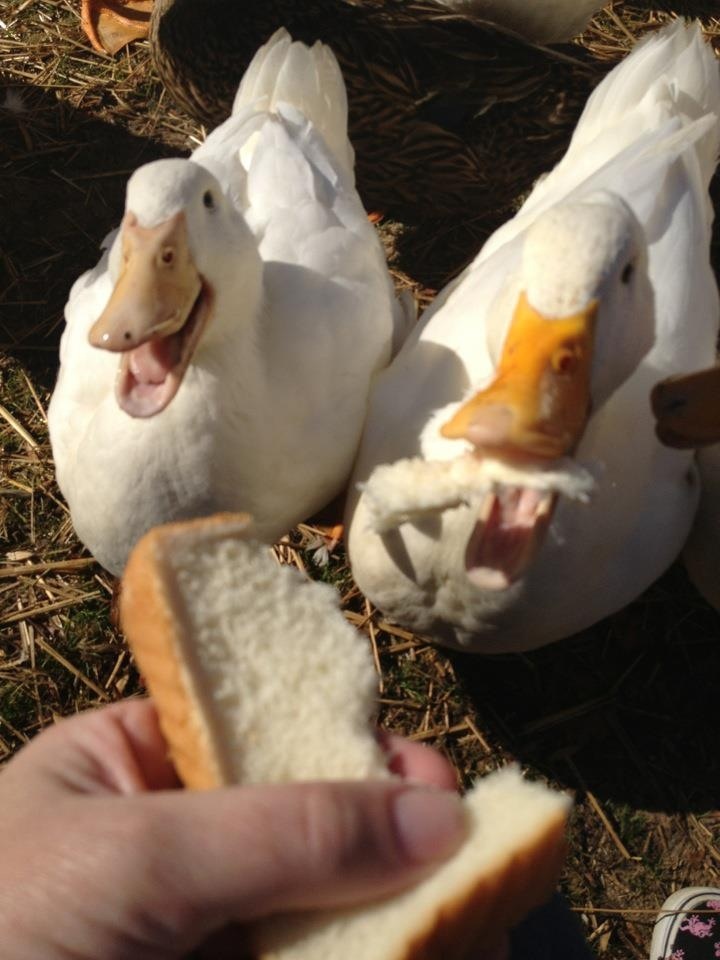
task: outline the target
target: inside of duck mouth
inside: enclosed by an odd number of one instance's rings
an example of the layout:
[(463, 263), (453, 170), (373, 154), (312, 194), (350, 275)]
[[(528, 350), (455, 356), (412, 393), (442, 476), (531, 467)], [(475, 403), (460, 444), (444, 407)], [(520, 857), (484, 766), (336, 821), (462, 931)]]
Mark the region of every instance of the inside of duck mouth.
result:
[(205, 301), (205, 290), (203, 285), (197, 296), (182, 327), (173, 333), (163, 336), (155, 336), (129, 351), (127, 355), (127, 368), (133, 379), (133, 385), (136, 389), (149, 388), (163, 384), (172, 372), (182, 372), (187, 365), (195, 340), (194, 336), (202, 318)]
[(116, 383), (116, 398), (120, 409), (133, 418), (151, 418), (163, 411), (177, 394), (203, 329), (207, 322), (211, 307), (212, 297), (203, 283), (182, 327), (171, 334), (154, 336), (122, 355)]
[(507, 589), (524, 574), (542, 543), (551, 519), (557, 496), (553, 491), (514, 486), (502, 486), (485, 495), (465, 552), (465, 568), (470, 581), (481, 589), (498, 591)]

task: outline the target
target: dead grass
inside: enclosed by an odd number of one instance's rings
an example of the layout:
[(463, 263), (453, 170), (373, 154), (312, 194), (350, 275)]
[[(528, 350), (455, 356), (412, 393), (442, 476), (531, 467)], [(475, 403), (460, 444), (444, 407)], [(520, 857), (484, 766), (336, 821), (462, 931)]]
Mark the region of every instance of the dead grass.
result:
[[(655, 911), (672, 888), (720, 882), (720, 829), (716, 686), (720, 664), (719, 621), (676, 567), (628, 609), (567, 641), (526, 655), (482, 659), (441, 652), (381, 618), (355, 588), (340, 548), (326, 567), (315, 566), (318, 533), (305, 525), (277, 547), (279, 557), (331, 582), (340, 590), (347, 618), (368, 636), (378, 669), (383, 725), (439, 748), (452, 760), (463, 783), (512, 759), (521, 762), (531, 773), (577, 791), (564, 889), (574, 909), (579, 910), (595, 952), (612, 960), (645, 960)], [(56, 717), (142, 691), (140, 681), (111, 617), (112, 581), (79, 546), (54, 479), (45, 415), (56, 366), (63, 305), (71, 282), (96, 260), (98, 241), (120, 219), (126, 175), (142, 162), (189, 148), (203, 133), (170, 106), (152, 75), (147, 44), (138, 44), (115, 60), (91, 53), (81, 36), (76, 3), (22, 0), (5, 6), (0, 49), (4, 87), (0, 89), (0, 441), (0, 762)], [(490, 216), (435, 230), (435, 241), (451, 253), (440, 276), (432, 247), (415, 227), (391, 222), (382, 226), (399, 285), (411, 286), (425, 302), (449, 272), (470, 257), (497, 222)], [(715, 3), (618, 3), (597, 18), (584, 40), (596, 57), (615, 59), (635, 37), (673, 11), (705, 15), (708, 29), (720, 45), (720, 20), (711, 18)]]

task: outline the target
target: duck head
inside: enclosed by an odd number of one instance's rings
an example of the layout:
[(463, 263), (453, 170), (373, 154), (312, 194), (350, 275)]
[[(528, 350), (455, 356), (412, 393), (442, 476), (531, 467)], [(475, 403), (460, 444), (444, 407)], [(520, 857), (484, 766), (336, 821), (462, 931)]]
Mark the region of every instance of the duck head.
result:
[[(623, 199), (605, 192), (553, 207), (539, 217), (526, 233), (520, 274), (509, 324), (488, 323), (488, 330), (501, 332), (488, 344), (497, 368), (492, 382), (464, 402), (440, 431), (445, 438), (467, 440), (477, 458), (491, 457), (515, 466), (543, 467), (575, 453), (590, 417), (628, 377), (651, 347), (654, 337), (653, 295), (647, 272), (647, 251), (642, 227)], [(543, 541), (558, 497), (554, 491), (507, 486), (486, 495), (466, 548), (466, 570), (471, 580), (483, 589), (504, 589), (524, 574)]]
[(145, 418), (159, 414), (175, 397), (195, 356), (224, 333), (220, 319), (227, 311), (223, 307), (235, 297), (239, 303), (252, 303), (260, 288), (261, 266), (255, 242), (243, 218), (223, 192), (217, 179), (205, 168), (188, 160), (161, 160), (145, 165), (135, 172), (128, 183), (125, 216), (110, 255), (109, 270), (114, 287), (107, 305), (88, 333), (92, 346), (121, 354), (114, 392), (119, 405), (129, 416)]

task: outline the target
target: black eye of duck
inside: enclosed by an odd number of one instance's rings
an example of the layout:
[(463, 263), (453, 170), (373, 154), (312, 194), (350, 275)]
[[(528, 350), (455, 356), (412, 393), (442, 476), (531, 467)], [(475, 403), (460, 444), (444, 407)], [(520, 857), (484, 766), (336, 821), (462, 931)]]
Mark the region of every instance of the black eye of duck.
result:
[(628, 284), (630, 281), (634, 273), (634, 265), (631, 261), (624, 266), (621, 276), (621, 282), (624, 284)]
[(209, 210), (215, 210), (215, 199), (213, 194), (210, 190), (206, 190), (203, 195), (202, 200), (204, 207)]

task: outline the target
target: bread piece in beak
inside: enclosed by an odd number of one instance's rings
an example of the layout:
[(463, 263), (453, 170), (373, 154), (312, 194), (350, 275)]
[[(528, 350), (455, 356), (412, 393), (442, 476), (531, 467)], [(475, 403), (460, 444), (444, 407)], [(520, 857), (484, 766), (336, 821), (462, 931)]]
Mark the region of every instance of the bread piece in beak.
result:
[[(492, 383), (469, 399), (441, 429), (442, 435), (451, 439), (466, 439), (474, 446), (476, 455), (530, 466), (556, 460), (571, 453), (578, 443), (590, 414), (590, 383), (597, 301), (593, 300), (579, 313), (558, 319), (545, 316), (531, 306), (524, 291), (520, 296), (504, 343), (496, 375)], [(482, 590), (503, 590), (523, 576), (542, 544), (555, 509), (557, 497), (553, 491), (540, 492), (519, 487), (509, 487), (487, 492), (466, 548), (465, 567), (470, 580)]]

